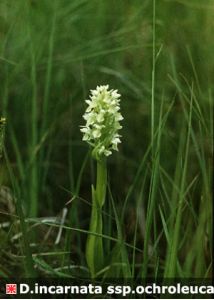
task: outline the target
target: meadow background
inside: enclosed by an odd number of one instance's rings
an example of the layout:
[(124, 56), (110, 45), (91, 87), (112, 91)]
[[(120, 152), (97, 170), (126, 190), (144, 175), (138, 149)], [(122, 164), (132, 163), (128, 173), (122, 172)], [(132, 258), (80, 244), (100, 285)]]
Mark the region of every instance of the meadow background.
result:
[(108, 161), (109, 191), (103, 214), (104, 224), (104, 245), (106, 253), (106, 267), (100, 276), (129, 277), (152, 277), (209, 278), (211, 274), (212, 240), (212, 203), (211, 199), (213, 95), (214, 65), (213, 53), (214, 45), (214, 0), (164, 0), (156, 1), (146, 0), (42, 0), (0, 0), (0, 115), (7, 118), (5, 137), (5, 153), (0, 165), (0, 276), (13, 277), (34, 276), (33, 264), (39, 276), (89, 277), (84, 253), (91, 208), (91, 185), (95, 179), (95, 166), (86, 143), (82, 142), (82, 137), (79, 126), (85, 124), (82, 115), (86, 107), (84, 100), (88, 97), (89, 91), (98, 85), (109, 84), (111, 88), (118, 89), (122, 96), (121, 107), (123, 117), (122, 142), (118, 153), (114, 153)]

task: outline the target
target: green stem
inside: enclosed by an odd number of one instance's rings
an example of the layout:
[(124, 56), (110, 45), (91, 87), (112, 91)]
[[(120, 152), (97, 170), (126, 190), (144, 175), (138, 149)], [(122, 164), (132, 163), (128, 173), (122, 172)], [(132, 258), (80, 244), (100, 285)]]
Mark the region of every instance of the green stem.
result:
[(33, 154), (33, 158), (30, 166), (29, 199), (30, 197), (29, 217), (37, 217), (38, 213), (38, 166), (34, 152), (37, 146), (38, 140), (38, 133), (37, 122), (38, 112), (37, 107), (38, 103), (37, 98), (37, 80), (36, 57), (34, 49), (35, 49), (34, 44), (33, 37), (31, 20), (29, 14), (29, 37), (30, 41), (29, 45), (30, 47), (31, 63), (31, 72), (30, 76), (31, 80), (32, 97), (31, 106), (31, 113), (29, 116), (31, 121), (30, 136), (29, 161)]
[(27, 225), (22, 207), (21, 202), (20, 204), (20, 199), (17, 199), (16, 203), (16, 207), (17, 211), (20, 221), (21, 233), (22, 231), (24, 246), (25, 258), (26, 276), (29, 278), (36, 278), (36, 272), (34, 268), (34, 264), (31, 250), (30, 245), (29, 239), (28, 238), (29, 234), (27, 229)]
[(98, 205), (99, 205), (101, 209), (105, 201), (106, 191), (107, 179), (107, 175), (106, 160), (101, 160), (103, 161), (97, 161), (97, 174), (96, 191), (96, 195), (98, 203)]
[(89, 232), (86, 245), (86, 258), (87, 262), (92, 278), (94, 278), (97, 272), (103, 268), (104, 264), (103, 242), (101, 236), (93, 235), (96, 234), (102, 235), (103, 231), (102, 212), (102, 208), (104, 204), (106, 195), (107, 177), (106, 159), (101, 161), (97, 161), (97, 172), (96, 191), (92, 185), (92, 208)]

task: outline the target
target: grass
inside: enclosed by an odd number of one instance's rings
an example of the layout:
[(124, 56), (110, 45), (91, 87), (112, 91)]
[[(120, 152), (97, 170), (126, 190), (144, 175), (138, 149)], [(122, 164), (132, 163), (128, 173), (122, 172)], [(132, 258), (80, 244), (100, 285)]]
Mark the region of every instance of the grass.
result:
[[(85, 247), (89, 224), (91, 207), (91, 183), (95, 181), (95, 163), (89, 156), (87, 145), (83, 142), (79, 128), (84, 122), (82, 118), (85, 108), (84, 100), (92, 89), (101, 84), (108, 84), (122, 94), (121, 108), (124, 118), (120, 151), (108, 160), (108, 196), (103, 211), (103, 243), (105, 254), (105, 267), (99, 274), (104, 278), (114, 276), (125, 278), (210, 278), (212, 267), (212, 204), (211, 200), (213, 117), (213, 40), (212, 36), (214, 7), (211, 0), (202, 5), (200, 1), (145, 1), (135, 0), (130, 3), (121, 0), (115, 1), (82, 0), (28, 1), (22, 0), (12, 3), (2, 0), (0, 4), (0, 67), (0, 112), (7, 120), (4, 157), (1, 161), (0, 176), (1, 252), (0, 275), (11, 278), (15, 271), (19, 278), (36, 276), (34, 267), (38, 276), (85, 278), (89, 275), (85, 258)], [(3, 191), (6, 186), (10, 188), (6, 199)], [(63, 210), (66, 215), (62, 223)]]

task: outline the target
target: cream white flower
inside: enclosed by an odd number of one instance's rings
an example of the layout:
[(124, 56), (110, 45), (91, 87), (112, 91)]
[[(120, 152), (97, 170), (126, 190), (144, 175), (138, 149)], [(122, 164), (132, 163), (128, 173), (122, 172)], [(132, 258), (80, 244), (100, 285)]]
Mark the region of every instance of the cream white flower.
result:
[(112, 150), (118, 150), (118, 144), (121, 143), (120, 138), (122, 136), (117, 133), (122, 127), (119, 122), (124, 119), (123, 118), (120, 112), (120, 94), (115, 90), (110, 90), (108, 85), (103, 86), (97, 86), (96, 90), (91, 90), (91, 94), (89, 98), (85, 101), (88, 105), (85, 113), (83, 117), (86, 122), (86, 124), (80, 129), (83, 134), (83, 140), (88, 142), (93, 148), (92, 154), (95, 158), (99, 160), (103, 158), (104, 156), (108, 156), (112, 154)]

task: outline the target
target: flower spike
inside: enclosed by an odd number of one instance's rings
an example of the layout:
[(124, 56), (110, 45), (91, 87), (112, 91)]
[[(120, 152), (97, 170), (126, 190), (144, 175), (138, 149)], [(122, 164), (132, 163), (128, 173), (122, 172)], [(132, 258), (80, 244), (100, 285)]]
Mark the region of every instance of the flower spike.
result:
[(118, 151), (118, 144), (121, 143), (120, 137), (122, 136), (117, 133), (122, 127), (119, 122), (124, 119), (123, 118), (120, 112), (120, 95), (117, 90), (110, 90), (108, 85), (103, 86), (97, 86), (96, 90), (91, 90), (90, 99), (85, 101), (88, 105), (85, 113), (83, 117), (86, 123), (80, 130), (83, 134), (83, 140), (89, 143), (93, 148), (92, 154), (95, 159), (100, 160), (106, 156), (112, 155), (112, 150)]

